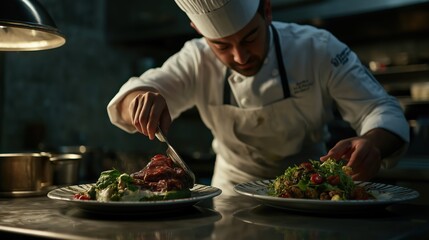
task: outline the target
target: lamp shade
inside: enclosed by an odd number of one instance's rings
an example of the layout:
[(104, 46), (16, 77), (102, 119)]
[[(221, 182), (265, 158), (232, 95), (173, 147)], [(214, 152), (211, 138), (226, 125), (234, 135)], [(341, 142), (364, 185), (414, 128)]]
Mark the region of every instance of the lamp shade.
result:
[(63, 45), (66, 41), (64, 37), (58, 30), (53, 20), (49, 14), (37, 0), (3, 0), (0, 4), (0, 51), (31, 51), (55, 48)]

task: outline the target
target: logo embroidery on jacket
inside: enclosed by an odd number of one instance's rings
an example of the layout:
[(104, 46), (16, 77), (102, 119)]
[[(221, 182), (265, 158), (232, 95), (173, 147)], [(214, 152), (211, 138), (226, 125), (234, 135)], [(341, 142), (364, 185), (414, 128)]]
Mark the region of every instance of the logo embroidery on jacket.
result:
[(293, 92), (296, 94), (309, 90), (310, 88), (313, 84), (313, 83), (308, 80), (303, 80), (301, 81), (296, 83), (294, 87), (293, 88)]
[(347, 47), (344, 49), (338, 54), (333, 58), (331, 60), (331, 64), (332, 64), (336, 67), (337, 67), (341, 64), (343, 65), (348, 62), (349, 58), (348, 57), (351, 52), (351, 50)]

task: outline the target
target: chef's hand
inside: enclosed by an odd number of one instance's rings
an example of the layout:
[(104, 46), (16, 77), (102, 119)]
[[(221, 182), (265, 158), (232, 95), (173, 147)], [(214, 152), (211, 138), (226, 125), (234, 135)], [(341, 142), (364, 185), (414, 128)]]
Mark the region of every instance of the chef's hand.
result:
[(164, 133), (167, 133), (171, 123), (171, 119), (166, 102), (163, 96), (154, 89), (146, 88), (147, 89), (130, 92), (123, 100), (120, 105), (120, 110), (122, 119), (131, 125), (135, 127), (137, 131), (147, 136), (152, 140), (155, 138), (155, 134), (157, 130), (158, 125), (160, 126)]
[(381, 158), (380, 151), (367, 139), (363, 137), (353, 137), (355, 138), (350, 138), (339, 141), (326, 155), (321, 157), (320, 160), (323, 161), (327, 160), (329, 158), (333, 158), (338, 160), (342, 159), (347, 161), (347, 166), (351, 167), (353, 171), (352, 179), (360, 181), (367, 181), (373, 177), (377, 174), (380, 168), (381, 164)]
[(363, 136), (350, 138), (339, 141), (326, 155), (321, 157), (320, 160), (324, 161), (331, 157), (338, 160), (341, 159), (347, 160), (347, 166), (351, 167), (353, 171), (353, 175), (352, 176), (353, 180), (363, 181), (367, 181), (376, 176), (381, 166), (382, 159), (390, 155), (399, 149), (405, 142), (394, 134), (386, 130), (377, 128), (370, 131)]

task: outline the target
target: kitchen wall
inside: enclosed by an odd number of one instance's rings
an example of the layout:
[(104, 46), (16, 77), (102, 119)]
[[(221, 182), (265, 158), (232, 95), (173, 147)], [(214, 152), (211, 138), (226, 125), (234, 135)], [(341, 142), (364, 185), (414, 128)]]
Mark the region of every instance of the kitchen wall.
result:
[(126, 134), (110, 124), (106, 112), (106, 106), (121, 85), (130, 76), (138, 71), (143, 71), (147, 64), (152, 65), (150, 61), (146, 64), (136, 65), (145, 55), (109, 45), (105, 37), (105, 1), (101, 0), (86, 1), (82, 0), (41, 0), (56, 22), (58, 26), (67, 39), (66, 43), (63, 47), (46, 51), (30, 52), (12, 52), (4, 53), (3, 93), (2, 100), (3, 107), (1, 135), (1, 146), (4, 151), (19, 149), (29, 149), (41, 146), (56, 146), (81, 144), (107, 148), (124, 150), (145, 149), (147, 142), (143, 137)]
[[(174, 36), (165, 35), (160, 38), (151, 37), (149, 29), (153, 29), (154, 25), (135, 22), (130, 25), (126, 22), (131, 18), (144, 20), (155, 16), (168, 27), (156, 34), (172, 33), (167, 29), (175, 28), (173, 24), (179, 24), (181, 28), (188, 25), (183, 23), (184, 15), (171, 18), (172, 7), (167, 11), (152, 11), (151, 8), (143, 9), (146, 2), (133, 6), (137, 1), (101, 0), (39, 0), (48, 10), (67, 39), (66, 44), (61, 48), (37, 52), (14, 52), (0, 53), (0, 114), (0, 148), (2, 152), (27, 151), (38, 149), (56, 149), (61, 146), (85, 145), (101, 151), (103, 161), (100, 168), (107, 168), (116, 164), (127, 169), (134, 169), (139, 166), (150, 156), (163, 151), (165, 146), (138, 134), (128, 134), (113, 126), (109, 121), (106, 111), (106, 106), (122, 84), (131, 76), (139, 74), (148, 68), (159, 65), (172, 53), (178, 50), (187, 38), (196, 36), (194, 32), (186, 30), (176, 32)], [(412, 56), (429, 57), (429, 46), (426, 34), (416, 31), (407, 37), (391, 33), (398, 38), (392, 38), (389, 32), (382, 36), (373, 35), (368, 39), (353, 36), (340, 27), (350, 22), (351, 32), (363, 32), (368, 25), (360, 25), (354, 17), (346, 20), (312, 18), (302, 22), (326, 28), (336, 33), (357, 52), (365, 63), (382, 56), (394, 57), (405, 52)], [(174, 123), (170, 134), (173, 142), (187, 157), (195, 159), (214, 160), (210, 150), (211, 133), (202, 125), (195, 111), (190, 111)], [(282, 17), (286, 10), (282, 7), (274, 16)], [(159, 8), (165, 1), (150, 4)], [(139, 14), (139, 6), (145, 12), (153, 15)], [(375, 29), (384, 29), (382, 25)]]

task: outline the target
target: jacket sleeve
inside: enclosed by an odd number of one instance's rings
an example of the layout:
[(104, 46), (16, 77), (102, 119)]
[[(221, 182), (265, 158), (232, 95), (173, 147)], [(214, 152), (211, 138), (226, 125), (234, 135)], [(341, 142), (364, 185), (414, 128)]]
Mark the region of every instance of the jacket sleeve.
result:
[[(344, 120), (350, 123), (358, 135), (362, 135), (374, 128), (382, 128), (395, 134), (408, 143), (409, 141), (409, 126), (406, 120), (402, 109), (397, 99), (387, 94), (385, 90), (364, 65), (360, 61), (355, 53), (347, 46), (339, 41), (329, 33), (326, 42), (326, 50), (322, 60), (323, 64), (320, 70), (326, 81), (327, 91), (329, 95), (333, 98)], [(403, 147), (390, 156), (383, 160), (383, 167), (390, 167), (394, 166), (407, 149), (408, 145), (407, 143)]]
[(172, 119), (176, 118), (182, 112), (191, 107), (193, 103), (192, 98), (194, 89), (196, 65), (200, 56), (196, 40), (187, 42), (181, 50), (166, 60), (161, 67), (148, 70), (138, 77), (132, 77), (122, 85), (117, 94), (112, 98), (107, 107), (108, 115), (112, 124), (127, 132), (132, 133), (136, 132), (134, 127), (125, 123), (121, 118), (118, 109), (118, 103), (130, 92), (138, 89), (142, 87), (151, 87), (156, 89), (165, 97)]

